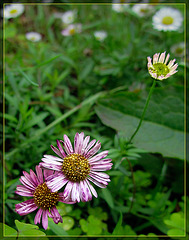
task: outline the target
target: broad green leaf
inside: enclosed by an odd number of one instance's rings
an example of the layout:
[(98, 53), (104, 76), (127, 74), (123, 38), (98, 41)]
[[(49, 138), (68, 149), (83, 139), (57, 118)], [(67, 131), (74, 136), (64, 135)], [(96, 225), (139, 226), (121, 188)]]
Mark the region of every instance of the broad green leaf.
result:
[[(184, 89), (181, 87), (165, 87), (161, 88), (155, 89), (151, 99), (147, 110), (141, 127), (133, 140), (134, 145), (138, 148), (141, 148), (153, 153), (160, 153), (167, 157), (173, 157), (175, 158), (184, 159)], [(128, 140), (129, 140), (137, 127), (147, 98), (147, 94), (143, 94), (123, 92), (115, 94), (108, 98), (101, 99), (96, 109), (96, 113), (104, 124), (116, 130)]]
[(5, 224), (3, 224), (4, 228), (4, 234), (6, 237), (9, 236), (17, 236), (18, 234), (18, 232), (13, 228), (12, 228), (9, 226)]
[(15, 223), (18, 230), (18, 233), (19, 237), (26, 236), (45, 236), (47, 235), (43, 232), (39, 230), (38, 231), (39, 227), (36, 225), (28, 224), (20, 222), (17, 220), (15, 220)]
[(122, 213), (120, 213), (120, 217), (117, 224), (116, 223), (116, 227), (115, 227), (113, 232), (112, 235), (120, 235), (120, 230), (122, 226)]
[(176, 236), (176, 235), (180, 236), (185, 235), (185, 231), (184, 228), (185, 230), (184, 221), (185, 221), (183, 215), (183, 213), (181, 212), (176, 212), (178, 213), (173, 213), (170, 218), (171, 219), (164, 219), (164, 223), (170, 228), (172, 228), (167, 232), (168, 236)]
[(55, 224), (51, 218), (49, 218), (48, 223), (48, 227), (58, 236), (67, 236), (68, 234), (63, 228), (61, 224), (62, 223)]
[(99, 219), (92, 215), (91, 215), (87, 218), (87, 222), (85, 219), (82, 219), (79, 221), (81, 226), (82, 230), (88, 234), (86, 235), (98, 235), (102, 233), (102, 230), (104, 223), (102, 223)]
[(114, 208), (114, 203), (113, 198), (110, 191), (106, 188), (105, 188), (101, 190), (102, 194), (102, 196), (104, 199), (108, 204), (111, 208)]

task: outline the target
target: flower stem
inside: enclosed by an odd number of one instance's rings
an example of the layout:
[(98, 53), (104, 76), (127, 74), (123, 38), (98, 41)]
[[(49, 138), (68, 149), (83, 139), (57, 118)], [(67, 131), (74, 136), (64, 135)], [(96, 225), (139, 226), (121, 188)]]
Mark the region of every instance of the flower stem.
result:
[(145, 113), (149, 104), (149, 103), (151, 96), (156, 84), (156, 80), (155, 79), (151, 87), (148, 97), (146, 101), (145, 107), (144, 107), (142, 115), (139, 123), (135, 131), (131, 137), (128, 143), (129, 144), (130, 144), (140, 128), (143, 120), (144, 118)]

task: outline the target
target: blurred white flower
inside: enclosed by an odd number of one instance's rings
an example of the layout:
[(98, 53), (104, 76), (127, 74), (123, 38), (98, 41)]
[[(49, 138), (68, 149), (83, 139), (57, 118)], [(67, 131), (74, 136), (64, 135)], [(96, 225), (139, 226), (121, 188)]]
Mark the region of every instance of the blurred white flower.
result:
[(99, 41), (104, 41), (104, 40), (107, 36), (107, 32), (103, 31), (98, 31), (94, 32), (94, 34), (95, 38)]
[(6, 5), (4, 8), (4, 18), (9, 19), (11, 18), (15, 18), (21, 15), (24, 11), (24, 5), (22, 4), (9, 4), (11, 5)]
[(70, 24), (74, 22), (76, 15), (76, 11), (70, 11), (72, 10), (68, 11), (62, 14), (62, 18), (61, 18), (63, 23), (66, 24)]
[(154, 28), (160, 31), (175, 31), (179, 30), (182, 25), (183, 19), (183, 17), (180, 11), (174, 8), (168, 7), (164, 7), (155, 13), (155, 14), (152, 19), (152, 23)]
[(170, 50), (171, 50), (171, 51), (175, 56), (180, 57), (184, 57), (185, 51), (185, 43), (183, 42), (179, 42), (181, 43), (175, 44), (173, 45)]
[(129, 5), (127, 4), (123, 4), (116, 3), (112, 4), (112, 10), (116, 12), (124, 12), (125, 8), (129, 7)]
[(37, 42), (40, 41), (42, 37), (40, 33), (34, 32), (27, 32), (29, 33), (25, 33), (27, 34), (25, 35), (28, 40), (33, 42)]
[(61, 34), (64, 36), (68, 36), (73, 35), (76, 33), (80, 33), (82, 30), (82, 24), (69, 24), (71, 25), (67, 25), (69, 26), (63, 30), (62, 30)]
[(154, 7), (148, 4), (135, 4), (132, 8), (132, 9), (135, 13), (141, 17), (143, 17), (150, 14), (152, 12), (153, 8)]

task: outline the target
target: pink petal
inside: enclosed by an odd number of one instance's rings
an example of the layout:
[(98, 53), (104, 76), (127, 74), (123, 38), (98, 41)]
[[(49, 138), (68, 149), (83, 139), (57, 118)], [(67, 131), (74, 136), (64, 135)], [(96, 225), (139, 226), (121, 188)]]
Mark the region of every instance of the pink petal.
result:
[(43, 210), (40, 208), (36, 214), (34, 221), (35, 225), (36, 224), (40, 223), (41, 217)]
[(36, 170), (37, 176), (39, 180), (39, 181), (38, 185), (39, 183), (42, 184), (43, 182), (43, 177), (42, 168), (41, 170), (40, 166), (36, 166)]
[(90, 158), (91, 157), (98, 152), (101, 147), (101, 143), (98, 141), (92, 149), (88, 151), (88, 153), (86, 155), (87, 158)]
[(48, 226), (48, 222), (47, 211), (49, 210), (43, 210), (42, 221), (43, 228), (46, 230)]
[(86, 147), (90, 139), (90, 136), (89, 136), (85, 137), (85, 138), (83, 142), (83, 146), (81, 152), (81, 154), (84, 154), (85, 150)]
[(90, 190), (95, 197), (96, 197), (97, 199), (98, 195), (96, 191), (93, 187), (86, 178), (85, 182), (86, 181), (90, 189)]
[(62, 156), (62, 158), (66, 157), (66, 155), (59, 141), (57, 139), (57, 145), (59, 149)]
[(104, 184), (103, 184), (96, 180), (90, 177), (88, 177), (88, 181), (89, 180), (99, 187), (101, 188), (105, 188), (108, 186)]
[(96, 140), (95, 139), (91, 141), (88, 145), (85, 150), (84, 155), (86, 155), (89, 149), (95, 144)]
[(88, 159), (89, 161), (89, 163), (91, 163), (99, 160), (107, 156), (108, 155), (108, 151), (104, 151), (100, 153), (93, 157)]
[(55, 147), (52, 145), (51, 144), (51, 148), (59, 157), (63, 158), (63, 156), (59, 150)]

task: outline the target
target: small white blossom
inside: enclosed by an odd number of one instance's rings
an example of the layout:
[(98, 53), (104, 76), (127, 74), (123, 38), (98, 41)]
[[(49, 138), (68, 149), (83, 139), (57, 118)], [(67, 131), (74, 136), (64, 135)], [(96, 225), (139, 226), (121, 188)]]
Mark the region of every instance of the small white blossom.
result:
[(184, 57), (185, 51), (185, 43), (184, 42), (180, 42), (180, 43), (175, 44), (170, 48), (172, 49), (170, 49), (173, 54), (177, 57)]
[(94, 32), (94, 34), (95, 38), (99, 41), (104, 41), (104, 40), (107, 36), (107, 32), (103, 31), (98, 31)]
[(28, 40), (33, 42), (37, 42), (40, 41), (42, 37), (40, 33), (34, 32), (27, 32), (29, 33), (25, 33), (27, 34), (25, 35)]
[(68, 11), (62, 14), (62, 18), (61, 18), (63, 23), (66, 24), (70, 24), (74, 22), (76, 15), (76, 11), (70, 11), (72, 10)]
[(143, 17), (150, 14), (152, 12), (153, 8), (154, 7), (148, 4), (135, 4), (132, 8), (133, 12), (134, 12), (141, 17)]
[(63, 30), (62, 30), (61, 34), (64, 36), (68, 36), (73, 35), (76, 33), (80, 33), (82, 30), (82, 24), (69, 24), (71, 25), (67, 25), (69, 26)]
[(24, 11), (24, 5), (22, 4), (9, 4), (11, 5), (6, 5), (4, 8), (4, 15), (3, 13), (4, 18), (8, 19), (13, 18), (15, 18), (21, 15)]
[(152, 19), (152, 23), (154, 28), (160, 31), (176, 31), (180, 29), (182, 25), (183, 21), (183, 17), (180, 11), (174, 8), (168, 7), (164, 7), (155, 13), (155, 14)]

